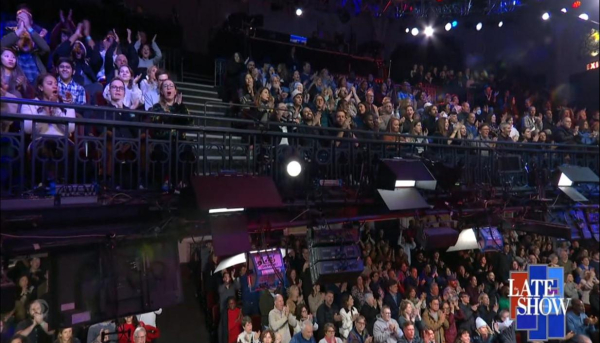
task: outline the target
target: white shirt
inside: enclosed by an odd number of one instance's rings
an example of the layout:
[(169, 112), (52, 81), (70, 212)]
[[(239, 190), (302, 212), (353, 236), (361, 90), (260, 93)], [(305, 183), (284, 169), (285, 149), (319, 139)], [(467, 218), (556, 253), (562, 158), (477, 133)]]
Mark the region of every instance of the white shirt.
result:
[(138, 321), (143, 322), (147, 325), (154, 326), (152, 327), (157, 327), (156, 322), (156, 316), (161, 314), (162, 312), (162, 308), (158, 310), (157, 311), (140, 314), (136, 316), (138, 320)]
[(244, 331), (238, 335), (237, 340), (236, 342), (241, 343), (259, 343), (259, 340), (254, 338), (256, 333), (256, 332), (247, 333)]
[(346, 309), (342, 308), (339, 314), (341, 315), (342, 319), (342, 325), (339, 330), (341, 336), (345, 339), (346, 339), (353, 328), (353, 315), (358, 314), (358, 310), (354, 307), (353, 307), (349, 310), (351, 311), (346, 311)]
[[(40, 134), (58, 136), (64, 136), (66, 132), (67, 135), (75, 131), (75, 123), (68, 123), (68, 133), (66, 130), (65, 125), (61, 124), (36, 122), (35, 127), (35, 133)], [(40, 111), (41, 111), (40, 107), (36, 105), (22, 105), (21, 109), (21, 113), (31, 115), (46, 116), (50, 115)], [(76, 117), (74, 109), (64, 109), (55, 107), (53, 110), (52, 116), (59, 117), (65, 117), (74, 118)], [(34, 132), (33, 123), (31, 120), (24, 120), (24, 128), (25, 132), (30, 134)], [(35, 100), (40, 100), (36, 98)]]
[[(131, 89), (125, 86), (125, 96), (123, 100), (123, 105), (127, 107), (133, 109), (131, 104), (137, 100), (138, 106), (142, 99), (142, 93), (138, 85), (134, 84)], [(109, 90), (110, 84), (107, 84), (104, 89), (103, 96), (106, 100), (106, 101), (110, 102), (111, 97), (110, 96), (110, 92)]]

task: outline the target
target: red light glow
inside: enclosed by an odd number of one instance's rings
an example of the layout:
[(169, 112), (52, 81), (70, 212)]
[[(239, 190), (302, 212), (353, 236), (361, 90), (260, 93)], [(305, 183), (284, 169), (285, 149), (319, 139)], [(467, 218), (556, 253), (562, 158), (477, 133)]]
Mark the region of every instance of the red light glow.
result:
[(577, 0), (578, 1), (574, 1), (572, 5), (572, 8), (576, 9), (580, 7), (582, 5), (581, 1)]

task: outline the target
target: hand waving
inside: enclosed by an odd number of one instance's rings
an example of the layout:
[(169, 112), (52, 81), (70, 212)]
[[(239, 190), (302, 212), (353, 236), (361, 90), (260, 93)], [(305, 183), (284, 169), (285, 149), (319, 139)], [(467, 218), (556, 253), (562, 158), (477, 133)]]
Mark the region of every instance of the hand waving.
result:
[(133, 81), (134, 81), (134, 84), (138, 84), (142, 76), (142, 74), (140, 74), (136, 76)]

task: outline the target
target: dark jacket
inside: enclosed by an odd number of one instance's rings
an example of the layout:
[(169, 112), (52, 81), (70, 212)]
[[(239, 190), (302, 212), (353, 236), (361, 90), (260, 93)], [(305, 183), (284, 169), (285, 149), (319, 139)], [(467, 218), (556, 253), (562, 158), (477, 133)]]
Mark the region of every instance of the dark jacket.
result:
[(329, 308), (325, 303), (320, 305), (317, 311), (316, 318), (317, 316), (317, 323), (319, 327), (318, 331), (319, 333), (318, 337), (324, 337), (324, 328), (326, 323), (333, 323), (336, 327), (336, 333), (339, 328), (340, 322), (336, 322), (334, 319), (334, 315), (339, 313), (340, 309), (334, 302)]
[(261, 325), (264, 327), (269, 325), (269, 313), (274, 307), (274, 298), (268, 290), (264, 290), (260, 295), (259, 301), (259, 305), (261, 317)]
[(492, 306), (490, 303), (489, 309), (485, 307), (487, 306), (480, 305), (478, 308), (477, 315), (483, 319), (487, 323), (492, 323), (497, 313), (494, 311)]
[(356, 328), (353, 328), (349, 334), (347, 339), (347, 343), (364, 343), (370, 336), (367, 329), (364, 330), (362, 335), (357, 332)]
[(398, 320), (399, 312), (399, 306), (402, 300), (402, 296), (399, 291), (395, 296), (388, 292), (387, 292), (383, 300), (383, 304), (389, 306), (391, 311), (391, 315), (393, 319)]
[(475, 331), (475, 320), (476, 312), (475, 314), (469, 305), (465, 305), (461, 302), (459, 305), (459, 310), (456, 314), (456, 318), (457, 326), (458, 330), (467, 330), (471, 332)]
[(558, 126), (555, 130), (553, 134), (555, 143), (570, 144), (576, 144), (580, 143), (581, 138), (579, 136), (575, 136), (572, 131), (562, 126)]
[(365, 317), (366, 321), (366, 328), (368, 332), (372, 334), (374, 325), (377, 319), (377, 315), (380, 314), (381, 310), (380, 310), (379, 306), (373, 307), (365, 303), (362, 307), (360, 311), (360, 314)]
[[(106, 82), (109, 83), (115, 77), (115, 73), (116, 67), (112, 57), (119, 44), (116, 41), (107, 49), (104, 61), (105, 74), (106, 78)], [(127, 57), (128, 65), (134, 69), (138, 66), (139, 62), (139, 56), (136, 51), (133, 44), (126, 44), (121, 47), (121, 53)]]

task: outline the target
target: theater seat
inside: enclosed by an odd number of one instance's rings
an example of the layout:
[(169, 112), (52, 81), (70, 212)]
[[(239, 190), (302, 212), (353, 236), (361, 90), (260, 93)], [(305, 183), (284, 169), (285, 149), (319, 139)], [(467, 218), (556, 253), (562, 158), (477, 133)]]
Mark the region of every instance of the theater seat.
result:
[(219, 305), (215, 305), (212, 307), (211, 314), (212, 326), (213, 328), (217, 328), (220, 320), (220, 316)]
[(255, 315), (251, 316), (253, 328), (253, 331), (259, 331), (261, 327), (261, 316), (259, 315)]
[(96, 93), (96, 105), (99, 106), (106, 106), (107, 104), (107, 102), (103, 96), (103, 94), (99, 92), (100, 93)]

